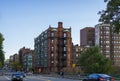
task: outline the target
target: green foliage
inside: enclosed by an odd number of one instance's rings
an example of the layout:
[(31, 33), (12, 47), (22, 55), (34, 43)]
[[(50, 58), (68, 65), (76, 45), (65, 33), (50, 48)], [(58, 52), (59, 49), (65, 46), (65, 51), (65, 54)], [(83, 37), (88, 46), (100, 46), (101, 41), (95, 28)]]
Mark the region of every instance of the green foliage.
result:
[(120, 32), (120, 0), (105, 0), (106, 3), (107, 1), (107, 6), (106, 10), (101, 11), (99, 14), (101, 14), (101, 16), (99, 20), (100, 21), (104, 23), (108, 23), (114, 26), (115, 33), (116, 31), (117, 33)]
[(105, 58), (106, 57), (102, 54), (101, 54), (98, 46), (94, 46), (96, 47), (90, 47), (84, 51), (81, 55), (78, 60), (78, 64), (82, 67), (85, 73), (112, 73), (113, 72), (113, 68), (112, 63), (109, 59)]
[(3, 67), (5, 58), (4, 56), (3, 47), (3, 43), (4, 39), (2, 34), (0, 32), (0, 61)]
[(13, 69), (17, 71), (18, 71), (22, 69), (22, 65), (18, 62), (15, 62), (11, 61), (10, 64), (12, 68)]
[(79, 67), (73, 67), (75, 68), (71, 67), (66, 67), (61, 70), (67, 74), (76, 74), (83, 73)]
[(2, 63), (0, 61), (0, 70), (2, 67)]

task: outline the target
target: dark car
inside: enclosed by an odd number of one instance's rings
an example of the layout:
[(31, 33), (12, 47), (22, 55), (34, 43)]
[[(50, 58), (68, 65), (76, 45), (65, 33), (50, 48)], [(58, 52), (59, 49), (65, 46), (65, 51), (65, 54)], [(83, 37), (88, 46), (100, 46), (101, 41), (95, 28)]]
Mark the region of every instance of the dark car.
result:
[(10, 80), (15, 81), (17, 80), (18, 81), (23, 81), (23, 76), (19, 73), (13, 73), (12, 75), (12, 79)]
[(26, 74), (23, 72), (22, 72), (18, 71), (20, 72), (16, 72), (20, 74), (24, 77), (26, 77)]
[(106, 74), (91, 74), (89, 75), (85, 78), (81, 81), (114, 81), (114, 78)]

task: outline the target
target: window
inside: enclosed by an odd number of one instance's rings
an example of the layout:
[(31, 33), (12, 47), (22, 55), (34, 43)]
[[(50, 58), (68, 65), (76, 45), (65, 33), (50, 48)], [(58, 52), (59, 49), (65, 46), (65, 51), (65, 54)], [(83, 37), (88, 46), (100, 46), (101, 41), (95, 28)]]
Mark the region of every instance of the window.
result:
[(53, 57), (54, 55), (52, 52), (51, 56)]
[(66, 33), (64, 33), (64, 37), (66, 37)]
[(51, 63), (54, 63), (54, 61), (51, 61)]
[(54, 37), (54, 32), (52, 32), (51, 35), (51, 37)]
[(45, 34), (44, 37), (47, 38), (47, 34)]
[(53, 45), (54, 41), (52, 38), (52, 43)]
[(64, 47), (64, 51), (66, 51), (66, 47)]
[(109, 53), (108, 49), (107, 51), (106, 49), (106, 53)]
[(109, 36), (107, 36), (105, 37), (109, 39)]
[(111, 55), (106, 55), (107, 58), (111, 57), (109, 56)]
[(106, 44), (106, 48), (109, 48), (111, 46), (107, 45)]
[(67, 54), (64, 54), (64, 58), (66, 55)]
[(106, 41), (107, 44), (111, 42), (110, 41)]
[(106, 27), (106, 30), (109, 30), (109, 27)]
[(54, 48), (55, 47), (51, 47), (52, 52)]
[(78, 52), (78, 48), (76, 48), (76, 52)]
[(76, 57), (78, 57), (78, 54), (76, 54)]
[(66, 44), (66, 40), (64, 40), (64, 44)]

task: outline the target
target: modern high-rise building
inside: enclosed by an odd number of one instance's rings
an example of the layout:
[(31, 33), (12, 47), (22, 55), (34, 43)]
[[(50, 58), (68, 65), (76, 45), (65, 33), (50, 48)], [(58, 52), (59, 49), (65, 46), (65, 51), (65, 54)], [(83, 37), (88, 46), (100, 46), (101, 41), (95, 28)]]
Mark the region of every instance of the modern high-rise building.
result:
[(13, 55), (13, 62), (19, 62), (19, 57), (17, 53)]
[(97, 24), (95, 27), (95, 44), (99, 46), (101, 50), (102, 55), (103, 54), (108, 58), (112, 60), (114, 65), (120, 66), (120, 33), (116, 33), (112, 32), (114, 31), (113, 27), (109, 24)]
[(36, 38), (34, 39), (35, 45), (34, 44), (35, 50), (35, 68), (37, 71), (38, 72), (57, 72), (64, 68), (65, 67), (71, 67), (71, 62), (72, 46), (71, 30), (71, 28), (63, 28), (63, 26), (62, 22), (58, 22), (58, 28), (53, 27), (49, 26), (49, 28), (43, 32)]
[(12, 54), (9, 58), (11, 63), (12, 62), (13, 62), (14, 57), (13, 56)]
[(91, 27), (86, 27), (80, 30), (80, 45), (84, 47), (89, 46), (94, 46), (95, 44), (95, 28)]
[(23, 56), (23, 67), (24, 71), (28, 72), (33, 71), (34, 67), (34, 50), (30, 50), (26, 52), (25, 52)]
[[(20, 49), (18, 54), (19, 55), (19, 62), (23, 66), (23, 70), (27, 71), (26, 70), (29, 70), (30, 68), (29, 67), (30, 67), (30, 65), (32, 66), (33, 69), (33, 66), (34, 66), (34, 50), (32, 50), (30, 48), (25, 48), (25, 47), (22, 48)], [(28, 60), (30, 61), (28, 62)], [(32, 63), (32, 65), (30, 63)], [(32, 57), (31, 56), (32, 56)], [(29, 58), (30, 57), (30, 58)], [(32, 62), (31, 62), (32, 61)], [(28, 63), (29, 63), (29, 64)], [(27, 69), (28, 68), (28, 69)]]

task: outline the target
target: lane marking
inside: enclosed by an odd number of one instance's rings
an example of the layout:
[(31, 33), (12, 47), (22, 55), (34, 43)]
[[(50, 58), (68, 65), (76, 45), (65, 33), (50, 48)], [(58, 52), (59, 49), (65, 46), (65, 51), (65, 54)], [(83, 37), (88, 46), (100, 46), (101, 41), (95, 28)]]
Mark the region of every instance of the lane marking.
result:
[(29, 79), (24, 78), (25, 81)]
[(5, 76), (4, 76), (7, 80), (11, 80), (9, 77)]
[(43, 78), (37, 78), (40, 80), (46, 81), (50, 81), (52, 80), (48, 80)]

